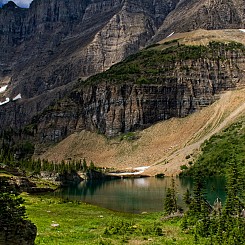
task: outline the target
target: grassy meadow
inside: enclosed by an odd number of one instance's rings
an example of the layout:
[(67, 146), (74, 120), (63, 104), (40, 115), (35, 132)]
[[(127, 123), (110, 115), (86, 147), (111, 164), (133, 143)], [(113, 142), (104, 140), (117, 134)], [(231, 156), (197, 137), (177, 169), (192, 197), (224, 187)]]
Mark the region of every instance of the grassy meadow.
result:
[(22, 194), (22, 197), (26, 200), (25, 204), (27, 211), (28, 218), (37, 226), (38, 232), (36, 240), (36, 244), (54, 245), (101, 244), (194, 244), (192, 235), (183, 233), (180, 227), (180, 220), (176, 218), (168, 221), (162, 221), (163, 213), (150, 213), (136, 214), (120, 213), (83, 203), (65, 201), (58, 198), (46, 195), (34, 195)]

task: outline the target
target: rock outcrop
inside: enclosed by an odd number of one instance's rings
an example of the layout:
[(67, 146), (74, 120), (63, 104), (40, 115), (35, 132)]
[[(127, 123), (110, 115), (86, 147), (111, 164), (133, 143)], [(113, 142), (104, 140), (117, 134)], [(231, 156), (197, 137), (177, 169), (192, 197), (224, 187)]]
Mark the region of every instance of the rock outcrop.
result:
[(199, 29), (200, 28), (209, 30), (228, 29), (232, 29), (245, 28), (245, 9), (243, 0), (233, 0), (229, 1), (225, 0), (204, 0), (200, 1), (192, 0), (183, 0), (178, 3), (176, 7), (166, 18), (153, 39), (155, 41), (160, 40), (164, 38), (168, 35), (174, 32), (182, 32)]
[(5, 227), (1, 227), (4, 228), (0, 230), (0, 244), (3, 245), (34, 245), (35, 237), (36, 239), (37, 230), (36, 226), (28, 220), (24, 220), (13, 226)]
[(89, 79), (86, 86), (82, 85), (64, 99), (47, 110), (33, 122), (36, 126), (36, 134), (39, 140), (44, 143), (51, 142), (57, 142), (76, 131), (85, 130), (97, 131), (110, 137), (138, 129), (144, 128), (158, 121), (176, 117), (184, 117), (214, 102), (219, 94), (224, 91), (245, 85), (244, 63), (245, 59), (245, 49), (243, 45), (234, 43), (228, 44), (217, 43), (213, 42), (208, 47), (200, 46), (174, 46), (168, 49), (152, 49), (144, 51), (113, 67), (105, 73), (100, 74)]

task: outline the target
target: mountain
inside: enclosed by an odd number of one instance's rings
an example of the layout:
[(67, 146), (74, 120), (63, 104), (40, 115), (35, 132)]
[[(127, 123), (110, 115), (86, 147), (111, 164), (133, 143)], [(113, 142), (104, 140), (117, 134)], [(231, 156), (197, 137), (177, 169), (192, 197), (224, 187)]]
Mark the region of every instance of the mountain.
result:
[(1, 62), (0, 73), (0, 85), (9, 85), (7, 92), (2, 97), (2, 102), (6, 96), (12, 98), (20, 93), (22, 98), (17, 105), (5, 105), (1, 109), (1, 127), (11, 126), (17, 128), (26, 123), (35, 115), (40, 112), (52, 102), (66, 94), (70, 85), (79, 78), (84, 78), (107, 69), (113, 64), (123, 59), (128, 55), (136, 52), (147, 44), (146, 43), (155, 33), (165, 17), (176, 5), (177, 1), (148, 1), (144, 0), (135, 2), (131, 0), (106, 0), (90, 1), (72, 0), (68, 2), (64, 0), (36, 0), (31, 3), (29, 10), (17, 7), (12, 1), (0, 8), (0, 39), (2, 47), (0, 51)]
[[(75, 89), (63, 99), (48, 108), (41, 114), (32, 120), (32, 126), (35, 130), (38, 141), (43, 143), (58, 142), (71, 134), (82, 130), (95, 131), (110, 137), (145, 128), (159, 121), (177, 117), (184, 117), (213, 103), (224, 92), (245, 86), (245, 78), (244, 63), (245, 59), (244, 32), (239, 30), (206, 31), (200, 30), (191, 33), (181, 34), (176, 34), (162, 42), (129, 57), (125, 60), (113, 66), (105, 72), (91, 77), (84, 83), (79, 83)], [(233, 40), (241, 40), (242, 44)]]
[(190, 0), (188, 1), (184, 0), (178, 2), (178, 4), (174, 10), (166, 17), (154, 38), (154, 41), (158, 41), (164, 38), (169, 34), (173, 32), (184, 32), (199, 29), (199, 28), (209, 30), (228, 29), (245, 28), (245, 9), (243, 0), (208, 0), (202, 1)]
[[(112, 65), (122, 60), (129, 55), (138, 51), (153, 40), (158, 40), (174, 31), (184, 31), (204, 27), (211, 29), (230, 27), (244, 27), (244, 16), (242, 1), (224, 1), (160, 0), (141, 0), (136, 2), (132, 0), (99, 0), (95, 1), (89, 0), (84, 1), (78, 0), (72, 0), (68, 2), (64, 0), (34, 0), (28, 9), (19, 8), (16, 4), (10, 1), (0, 9), (0, 39), (1, 43), (0, 58), (0, 86), (8, 85), (7, 91), (1, 97), (3, 102), (6, 96), (12, 98), (21, 93), (22, 99), (13, 105), (6, 104), (0, 107), (1, 119), (1, 127), (4, 128), (8, 126), (19, 127), (29, 122), (34, 115), (41, 112), (54, 101), (63, 97), (78, 78), (84, 78), (108, 69)], [(202, 9), (204, 14), (200, 15)]]
[[(123, 170), (130, 168), (143, 167), (150, 167), (145, 170), (144, 174), (152, 176), (163, 173), (167, 176), (175, 175), (180, 173), (183, 166), (188, 167), (195, 162), (199, 156), (200, 166), (199, 170), (206, 169), (205, 173), (215, 173), (214, 168), (218, 169), (222, 168), (220, 172), (224, 172), (228, 155), (232, 152), (231, 147), (236, 150), (241, 149), (241, 155), (244, 160), (244, 145), (239, 142), (244, 141), (245, 105), (244, 88), (222, 93), (219, 99), (209, 106), (184, 118), (173, 118), (169, 120), (161, 121), (141, 131), (137, 131), (133, 133), (122, 134), (121, 136), (108, 139), (103, 135), (96, 132), (82, 131), (75, 132), (57, 144), (50, 147), (39, 157), (57, 162), (64, 160), (76, 159), (77, 160), (85, 158), (88, 162), (93, 161), (98, 166)], [(213, 136), (213, 140), (209, 144), (209, 155), (202, 159), (201, 150), (204, 142), (207, 146), (208, 139)], [(240, 125), (239, 121), (244, 123), (242, 130), (237, 133), (232, 132)], [(224, 129), (225, 134), (233, 138), (215, 136)], [(233, 125), (231, 130), (227, 130), (228, 125)]]

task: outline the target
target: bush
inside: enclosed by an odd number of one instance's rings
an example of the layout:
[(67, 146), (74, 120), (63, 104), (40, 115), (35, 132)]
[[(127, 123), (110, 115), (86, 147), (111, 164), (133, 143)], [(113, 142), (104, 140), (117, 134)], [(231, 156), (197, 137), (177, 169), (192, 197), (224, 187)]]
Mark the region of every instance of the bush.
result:
[(180, 168), (182, 171), (187, 170), (189, 168), (185, 165), (181, 165)]

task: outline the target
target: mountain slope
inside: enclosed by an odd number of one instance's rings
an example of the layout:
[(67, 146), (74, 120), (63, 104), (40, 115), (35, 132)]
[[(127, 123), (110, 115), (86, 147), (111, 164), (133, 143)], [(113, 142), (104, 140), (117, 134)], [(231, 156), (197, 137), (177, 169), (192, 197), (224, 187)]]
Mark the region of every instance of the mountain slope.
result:
[(0, 39), (2, 47), (0, 51), (1, 62), (0, 71), (0, 86), (9, 85), (4, 95), (0, 94), (2, 102), (7, 97), (12, 98), (20, 93), (23, 99), (18, 101), (14, 109), (8, 104), (0, 107), (2, 123), (1, 128), (9, 126), (16, 128), (23, 127), (35, 115), (56, 100), (64, 96), (76, 80), (102, 71), (129, 55), (139, 50), (152, 37), (164, 18), (176, 6), (177, 0), (166, 2), (161, 0), (155, 1), (142, 0), (137, 2), (130, 0), (111, 0), (87, 1), (73, 0), (68, 2), (64, 0), (34, 0), (28, 10), (17, 7), (12, 1), (0, 8)]
[[(221, 92), (244, 86), (245, 69), (244, 65), (245, 55), (245, 47), (240, 43), (231, 42), (232, 32), (235, 40), (243, 40), (245, 33), (238, 30), (222, 31), (224, 35), (227, 31), (227, 41), (224, 42), (225, 35), (219, 43), (219, 32), (214, 31), (208, 32), (196, 31), (192, 33), (187, 33), (187, 38), (182, 38), (177, 34), (162, 43), (132, 56), (103, 73), (90, 77), (85, 83), (79, 83), (76, 88), (62, 100), (50, 107), (32, 121), (36, 128), (36, 136), (41, 143), (58, 142), (74, 132), (84, 130), (96, 131), (110, 137), (136, 130), (145, 128), (159, 121), (177, 117), (184, 117), (214, 102)], [(193, 45), (185, 45), (185, 39), (189, 42), (193, 38), (198, 41), (198, 33), (202, 36), (206, 35), (207, 45)]]
[(245, 9), (243, 0), (233, 0), (229, 1), (223, 0), (204, 0), (200, 1), (192, 0), (183, 0), (178, 3), (176, 7), (167, 17), (164, 21), (162, 25), (158, 30), (154, 38), (155, 42), (157, 39), (158, 41), (164, 38), (168, 35), (173, 32), (184, 32), (201, 28), (202, 29), (212, 30), (225, 29), (245, 28)]
[[(85, 159), (94, 161), (96, 165), (121, 169), (143, 166), (152, 166), (145, 171), (145, 174), (154, 175), (158, 173), (163, 173), (167, 175), (178, 174), (181, 170), (181, 165), (188, 165), (188, 162), (193, 161), (199, 153), (200, 147), (203, 142), (229, 125), (234, 122), (245, 113), (244, 86), (245, 72), (244, 61), (236, 64), (241, 74), (239, 77), (236, 90), (214, 94), (213, 99), (217, 101), (205, 108), (200, 108), (194, 113), (184, 118), (173, 118), (156, 124), (142, 131), (138, 131), (131, 133), (122, 134), (115, 138), (109, 139), (102, 135), (85, 131), (77, 132), (67, 137), (67, 138), (48, 150), (41, 157), (56, 161), (64, 159)], [(184, 44), (199, 45), (206, 45), (211, 41), (219, 42), (220, 41), (227, 43), (233, 41), (245, 42), (243, 30), (227, 30), (211, 31), (199, 30), (194, 32), (175, 34), (161, 42), (163, 46), (159, 45), (151, 48), (154, 50), (165, 50), (176, 45), (176, 39), (180, 45)], [(141, 62), (145, 64), (143, 53), (132, 57), (103, 74), (91, 78), (89, 81), (96, 84), (97, 78), (108, 80), (107, 79), (111, 78), (113, 83), (112, 73), (123, 68), (124, 62), (135, 62), (135, 58), (140, 57)], [(231, 70), (231, 63), (223, 60), (222, 66), (228, 63)], [(146, 88), (150, 84), (141, 84), (145, 88), (144, 92), (147, 92)], [(136, 73), (134, 69), (134, 73), (129, 74), (132, 80)], [(194, 60), (192, 59), (192, 66), (197, 67)], [(230, 78), (221, 72), (226, 80)], [(54, 124), (55, 117), (51, 117), (54, 119), (49, 122)], [(144, 74), (146, 77), (147, 69), (144, 69)], [(153, 87), (151, 93), (155, 96)], [(62, 114), (56, 114), (57, 119)], [(62, 125), (61, 120), (57, 125)], [(149, 115), (153, 115), (152, 111)]]
[[(74, 81), (108, 69), (111, 65), (116, 63), (150, 43), (167, 36), (171, 32), (190, 30), (200, 27), (205, 27), (214, 29), (228, 27), (240, 28), (244, 27), (243, 5), (241, 1), (209, 1), (210, 7), (209, 15), (200, 14), (200, 10), (208, 1), (176, 0), (141, 0), (136, 2), (132, 0), (107, 0), (87, 1), (73, 0), (68, 2), (64, 0), (34, 0), (29, 9), (23, 9), (16, 6), (12, 1), (0, 8), (0, 39), (1, 43), (0, 56), (0, 86), (9, 85), (4, 94), (0, 94), (1, 103), (7, 97), (13, 98), (20, 93), (23, 97), (16, 102), (14, 106), (7, 103), (0, 107), (1, 121), (1, 128), (11, 127), (19, 128), (29, 123), (32, 117), (43, 110), (70, 91)], [(211, 22), (208, 26), (202, 24), (207, 22)], [(206, 15), (211, 21), (207, 21)]]
[(93, 161), (99, 166), (121, 169), (144, 166), (151, 166), (145, 172), (145, 174), (154, 175), (158, 173), (163, 173), (168, 176), (179, 174), (181, 165), (188, 165), (188, 161), (193, 161), (199, 153), (200, 147), (203, 142), (229, 125), (241, 117), (245, 115), (245, 100), (244, 96), (245, 90), (241, 89), (242, 90), (230, 91), (221, 95), (220, 99), (208, 107), (187, 117), (178, 119), (176, 118), (158, 123), (142, 131), (131, 134), (127, 134), (113, 139), (108, 139), (101, 135), (85, 131), (78, 132), (71, 135), (49, 150), (40, 157), (55, 161), (60, 161), (63, 159), (81, 159), (85, 158)]

